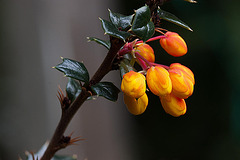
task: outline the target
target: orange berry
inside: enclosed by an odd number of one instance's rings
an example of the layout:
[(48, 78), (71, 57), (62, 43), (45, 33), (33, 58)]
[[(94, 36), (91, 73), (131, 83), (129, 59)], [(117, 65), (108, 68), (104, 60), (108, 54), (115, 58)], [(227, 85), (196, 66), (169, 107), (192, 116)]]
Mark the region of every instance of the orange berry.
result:
[(165, 111), (167, 113), (175, 117), (178, 117), (185, 114), (186, 112), (186, 105), (185, 100), (177, 97), (173, 94), (169, 94), (169, 95), (163, 97), (159, 97), (163, 108)]
[(165, 51), (169, 54), (175, 57), (177, 57), (185, 55), (187, 52), (187, 46), (185, 42), (182, 37), (180, 37), (177, 33), (173, 32), (166, 32), (165, 35), (165, 37), (160, 39), (160, 44)]
[(152, 68), (148, 69), (146, 77), (148, 86), (152, 93), (158, 96), (164, 96), (171, 93), (172, 89), (172, 84), (171, 80), (169, 76), (169, 72), (164, 68), (160, 66), (156, 66), (154, 67), (150, 67)]
[(178, 63), (174, 63), (170, 65), (169, 74), (172, 82), (172, 86), (173, 90), (172, 91), (174, 95), (180, 98), (186, 99), (187, 98), (192, 95), (194, 88), (195, 81), (194, 79), (194, 75), (190, 69)]
[(135, 49), (140, 55), (148, 61), (151, 62), (155, 62), (155, 58), (154, 51), (151, 46), (145, 43), (138, 43), (137, 45), (136, 43)]
[(121, 90), (127, 95), (131, 97), (138, 98), (139, 98), (145, 94), (146, 90), (146, 85), (145, 76), (140, 73), (133, 71), (127, 72), (129, 73), (124, 74), (121, 85)]
[(124, 102), (127, 107), (128, 110), (131, 114), (138, 115), (142, 114), (146, 109), (148, 104), (148, 98), (146, 92), (144, 95), (137, 99), (133, 97), (127, 96), (128, 95), (124, 94)]

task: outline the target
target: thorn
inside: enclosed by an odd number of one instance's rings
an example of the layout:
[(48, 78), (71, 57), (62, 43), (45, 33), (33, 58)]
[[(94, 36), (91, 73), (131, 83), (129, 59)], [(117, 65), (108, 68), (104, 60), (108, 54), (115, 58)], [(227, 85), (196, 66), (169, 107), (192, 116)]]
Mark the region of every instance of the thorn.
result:
[(59, 58), (64, 59), (62, 56)]
[(101, 22), (102, 20), (102, 18), (98, 17)]
[(108, 7), (108, 11), (111, 12), (111, 11)]
[(63, 106), (63, 102), (64, 98), (65, 97), (63, 92), (59, 85), (58, 86), (59, 90), (56, 92), (58, 92), (57, 97), (59, 99), (61, 106)]
[(56, 66), (51, 67), (54, 69), (56, 69)]
[(64, 97), (64, 94), (59, 84), (58, 87), (60, 91), (62, 96)]
[(86, 139), (80, 138), (81, 136), (78, 137), (72, 138), (69, 143), (68, 145), (77, 145), (76, 142), (78, 142)]
[(61, 100), (58, 94), (56, 95), (59, 101), (61, 102)]

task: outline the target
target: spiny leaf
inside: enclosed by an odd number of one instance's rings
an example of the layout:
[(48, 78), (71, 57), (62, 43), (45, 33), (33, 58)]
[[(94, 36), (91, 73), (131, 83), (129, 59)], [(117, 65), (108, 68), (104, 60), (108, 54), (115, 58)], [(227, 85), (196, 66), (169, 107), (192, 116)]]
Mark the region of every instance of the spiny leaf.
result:
[(111, 21), (117, 28), (121, 30), (125, 30), (131, 26), (132, 19), (134, 15), (131, 15), (127, 16), (117, 13), (111, 12), (113, 11), (109, 10), (109, 17)]
[(83, 63), (77, 62), (77, 61), (66, 58), (63, 58), (63, 62), (54, 67), (55, 68), (60, 71), (64, 73), (67, 77), (70, 77), (83, 82), (88, 83), (89, 81), (89, 74), (86, 68)]
[(109, 82), (100, 82), (95, 85), (91, 86), (91, 90), (92, 89), (94, 93), (107, 99), (113, 101), (117, 101), (118, 97), (118, 94), (120, 91), (113, 83)]
[(171, 13), (165, 11), (161, 9), (160, 10), (160, 6), (157, 11), (158, 14), (160, 18), (175, 24), (180, 26), (188, 30), (193, 31), (187, 24), (182, 21), (177, 17)]
[(114, 24), (113, 23), (103, 19), (100, 19), (101, 23), (102, 23), (102, 27), (105, 33), (106, 34), (107, 34), (114, 37), (121, 39), (125, 42), (125, 40), (131, 36), (132, 35), (128, 32), (118, 30)]
[(86, 38), (90, 41), (94, 41), (97, 42), (97, 43), (102, 45), (108, 49), (109, 50), (111, 46), (110, 41), (101, 40), (101, 39), (93, 37), (88, 37)]
[(133, 20), (132, 27), (131, 29), (133, 33), (144, 41), (149, 40), (147, 39), (151, 38), (154, 33), (155, 29), (155, 27), (152, 21), (151, 20), (151, 15), (149, 7), (145, 5), (146, 6), (144, 6), (140, 8), (135, 11), (135, 15)]
[(79, 82), (78, 82), (75, 80), (71, 78), (69, 78), (68, 81), (66, 88), (67, 95), (68, 97), (71, 101), (72, 103), (76, 98), (81, 92), (81, 88)]
[(140, 38), (145, 42), (146, 41), (150, 38), (151, 38), (154, 33), (155, 29), (154, 23), (151, 21), (149, 21), (149, 23), (147, 25), (143, 26), (140, 28), (135, 28), (131, 30)]

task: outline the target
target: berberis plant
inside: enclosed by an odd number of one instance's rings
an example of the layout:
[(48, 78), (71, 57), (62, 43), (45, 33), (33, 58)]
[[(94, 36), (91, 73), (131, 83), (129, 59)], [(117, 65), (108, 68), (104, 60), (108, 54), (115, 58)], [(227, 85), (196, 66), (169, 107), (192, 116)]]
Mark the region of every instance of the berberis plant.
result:
[[(169, 114), (175, 117), (185, 114), (186, 110), (186, 106), (185, 99), (192, 95), (195, 82), (194, 75), (190, 69), (179, 63), (174, 63), (169, 66), (161, 64), (155, 62), (155, 58), (154, 51), (148, 42), (157, 40), (160, 42), (159, 47), (161, 46), (169, 55), (176, 57), (182, 56), (187, 53), (187, 45), (181, 36), (177, 33), (169, 31), (161, 27), (162, 20), (171, 22), (191, 31), (193, 30), (186, 24), (174, 15), (159, 8), (166, 0), (147, 0), (145, 5), (135, 10), (133, 14), (127, 16), (109, 11), (109, 20), (100, 19), (104, 33), (109, 36), (109, 40), (103, 40), (93, 37), (88, 37), (88, 41), (94, 41), (107, 48), (108, 52), (104, 60), (91, 79), (87, 69), (82, 62), (66, 58), (62, 58), (62, 62), (54, 67), (68, 77), (68, 82), (66, 86), (66, 95), (60, 88), (58, 92), (58, 97), (61, 105), (62, 115), (54, 134), (49, 144), (44, 145), (42, 149), (37, 154), (28, 154), (28, 159), (33, 159), (48, 160), (52, 159), (57, 160), (72, 160), (77, 158), (71, 157), (63, 157), (54, 155), (58, 151), (82, 139), (64, 136), (64, 132), (75, 114), (86, 100), (90, 100), (95, 96), (101, 96), (111, 101), (117, 101), (120, 90), (111, 82), (105, 82), (101, 81), (104, 76), (113, 70), (119, 70), (122, 80), (121, 85), (121, 89), (124, 95), (124, 103), (131, 114), (138, 115), (144, 113), (148, 105), (148, 100), (147, 91), (151, 91), (154, 94), (159, 97), (161, 103), (164, 110)], [(189, 2), (196, 3), (196, 1), (186, 0)]]

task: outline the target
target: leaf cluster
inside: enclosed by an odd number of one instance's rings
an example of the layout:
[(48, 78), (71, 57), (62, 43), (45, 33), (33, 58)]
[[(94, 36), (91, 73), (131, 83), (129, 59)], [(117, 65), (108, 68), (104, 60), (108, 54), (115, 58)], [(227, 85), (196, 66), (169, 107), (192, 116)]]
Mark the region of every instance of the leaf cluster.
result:
[[(82, 82), (85, 83), (85, 87), (89, 82), (89, 74), (86, 68), (83, 63), (73, 60), (67, 58), (63, 58), (63, 62), (54, 67), (55, 68), (60, 71), (63, 72), (65, 76), (69, 77), (69, 79), (66, 88), (67, 95), (69, 99), (70, 99), (72, 103), (81, 92)], [(96, 84), (91, 86), (91, 90), (93, 91), (94, 95), (101, 96), (107, 98), (107, 99), (112, 101), (116, 101), (118, 97), (118, 94), (120, 91), (113, 83), (109, 82), (100, 82)], [(88, 98), (91, 99), (91, 97)]]

